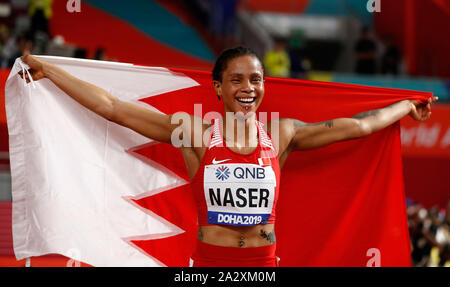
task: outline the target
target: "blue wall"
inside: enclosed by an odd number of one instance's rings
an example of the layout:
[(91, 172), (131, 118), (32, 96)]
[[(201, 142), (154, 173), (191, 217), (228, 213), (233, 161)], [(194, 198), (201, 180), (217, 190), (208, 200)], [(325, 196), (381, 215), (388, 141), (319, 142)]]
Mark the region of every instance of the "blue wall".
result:
[(154, 1), (150, 0), (85, 0), (90, 4), (123, 20), (132, 25), (145, 34), (154, 39), (167, 45), (202, 59), (209, 61), (214, 61), (215, 57), (213, 53), (205, 43), (199, 36), (196, 31), (189, 26), (185, 25), (179, 18), (168, 11), (163, 7)]
[(325, 15), (336, 16), (341, 16), (352, 15), (357, 18), (366, 25), (372, 25), (373, 21), (373, 13), (367, 12), (367, 0), (312, 0), (308, 6), (305, 11), (306, 14)]

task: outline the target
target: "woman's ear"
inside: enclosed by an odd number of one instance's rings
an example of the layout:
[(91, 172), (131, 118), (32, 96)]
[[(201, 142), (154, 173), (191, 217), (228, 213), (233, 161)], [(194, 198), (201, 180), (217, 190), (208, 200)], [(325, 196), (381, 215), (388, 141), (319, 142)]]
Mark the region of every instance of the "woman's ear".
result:
[(222, 92), (221, 86), (221, 82), (217, 81), (213, 81), (214, 88), (219, 100), (221, 100)]

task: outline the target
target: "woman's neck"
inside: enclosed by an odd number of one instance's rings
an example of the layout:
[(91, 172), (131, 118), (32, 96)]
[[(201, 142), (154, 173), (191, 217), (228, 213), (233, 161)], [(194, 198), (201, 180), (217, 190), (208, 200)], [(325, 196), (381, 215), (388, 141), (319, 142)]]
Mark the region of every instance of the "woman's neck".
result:
[(239, 148), (250, 147), (256, 147), (258, 143), (258, 133), (256, 123), (256, 114), (252, 112), (245, 115), (241, 113), (226, 112), (225, 117), (223, 121), (223, 136), (226, 141), (227, 146), (231, 146)]

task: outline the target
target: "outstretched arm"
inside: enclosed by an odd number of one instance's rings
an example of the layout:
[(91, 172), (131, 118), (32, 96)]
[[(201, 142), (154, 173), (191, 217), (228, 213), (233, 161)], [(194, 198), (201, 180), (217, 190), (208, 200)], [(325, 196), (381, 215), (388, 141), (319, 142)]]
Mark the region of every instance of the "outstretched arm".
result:
[[(26, 54), (21, 58), (30, 68), (29, 72), (34, 80), (38, 80), (46, 77), (68, 95), (85, 107), (108, 120), (129, 128), (149, 138), (159, 141), (169, 143), (171, 142), (171, 133), (179, 124), (171, 124), (171, 115), (166, 115), (158, 113), (132, 103), (122, 101), (101, 88), (77, 78), (60, 68), (56, 66), (41, 60), (36, 57)], [(26, 80), (29, 81), (27, 72), (24, 76), (20, 71), (21, 77), (25, 76)]]
[(428, 120), (431, 114), (431, 104), (437, 100), (437, 97), (428, 98), (427, 104), (422, 104), (414, 100), (406, 100), (395, 103), (385, 108), (360, 113), (351, 117), (359, 120), (365, 129), (367, 129), (366, 134), (370, 134), (378, 131), (394, 123), (409, 114), (414, 119), (418, 121), (424, 121)]
[[(305, 150), (317, 148), (328, 145), (335, 142), (358, 138), (366, 136), (376, 132), (394, 123), (409, 114), (414, 119), (420, 121), (425, 121), (431, 116), (431, 104), (438, 99), (434, 97), (429, 99), (427, 104), (422, 104), (417, 101), (411, 100), (404, 100), (393, 104), (385, 108), (368, 111), (357, 114), (350, 118), (339, 118), (327, 121), (316, 123), (306, 123), (293, 119), (281, 119), (284, 123), (280, 126), (288, 136), (284, 147), (288, 150)], [(280, 152), (283, 152), (283, 142), (280, 140)]]

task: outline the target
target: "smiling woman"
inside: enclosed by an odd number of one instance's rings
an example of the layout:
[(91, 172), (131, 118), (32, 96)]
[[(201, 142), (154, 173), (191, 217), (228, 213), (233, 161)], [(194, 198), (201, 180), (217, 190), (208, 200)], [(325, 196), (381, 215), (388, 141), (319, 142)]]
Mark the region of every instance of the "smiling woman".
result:
[[(223, 99), (224, 119), (216, 118), (210, 123), (191, 115), (187, 115), (191, 123), (200, 121), (201, 129), (182, 128), (184, 145), (177, 146), (181, 152), (191, 180), (192, 189), (198, 212), (198, 238), (195, 252), (192, 256), (194, 266), (277, 266), (277, 260), (275, 255), (276, 241), (274, 229), (275, 215), (280, 183), (280, 170), (290, 153), (297, 150), (313, 149), (337, 142), (366, 136), (387, 127), (408, 114), (415, 120), (426, 121), (431, 113), (431, 104), (438, 98), (430, 98), (426, 105), (412, 100), (404, 100), (384, 108), (361, 113), (349, 118), (339, 118), (317, 123), (305, 123), (298, 120), (286, 118), (275, 120), (266, 127), (255, 116), (264, 96), (264, 70), (261, 62), (251, 50), (241, 47), (225, 50), (217, 61), (213, 71), (213, 85), (219, 100)], [(30, 55), (26, 55), (21, 58), (30, 68), (30, 75), (35, 80), (47, 78), (80, 104), (108, 120), (129, 128), (151, 139), (172, 144), (172, 134), (182, 127), (182, 121), (172, 121), (174, 116), (157, 113), (132, 103), (122, 101), (100, 88), (77, 78), (57, 67)], [(278, 126), (278, 141), (271, 141), (273, 122)], [(200, 136), (210, 140), (196, 146), (193, 141)], [(29, 73), (20, 73), (29, 81)]]
[[(263, 83), (264, 79), (264, 69), (261, 62), (253, 51), (244, 47), (237, 47), (237, 48), (224, 51), (217, 60), (212, 72), (214, 87), (220, 101), (220, 97), (223, 93), (222, 89), (229, 89), (233, 87), (240, 87), (243, 81), (247, 80), (259, 93), (264, 93), (264, 87)], [(242, 103), (254, 103), (257, 97), (250, 95), (244, 95), (239, 96), (235, 98)], [(248, 61), (232, 61), (239, 57), (248, 57)], [(249, 74), (250, 79), (245, 79), (243, 78)]]

